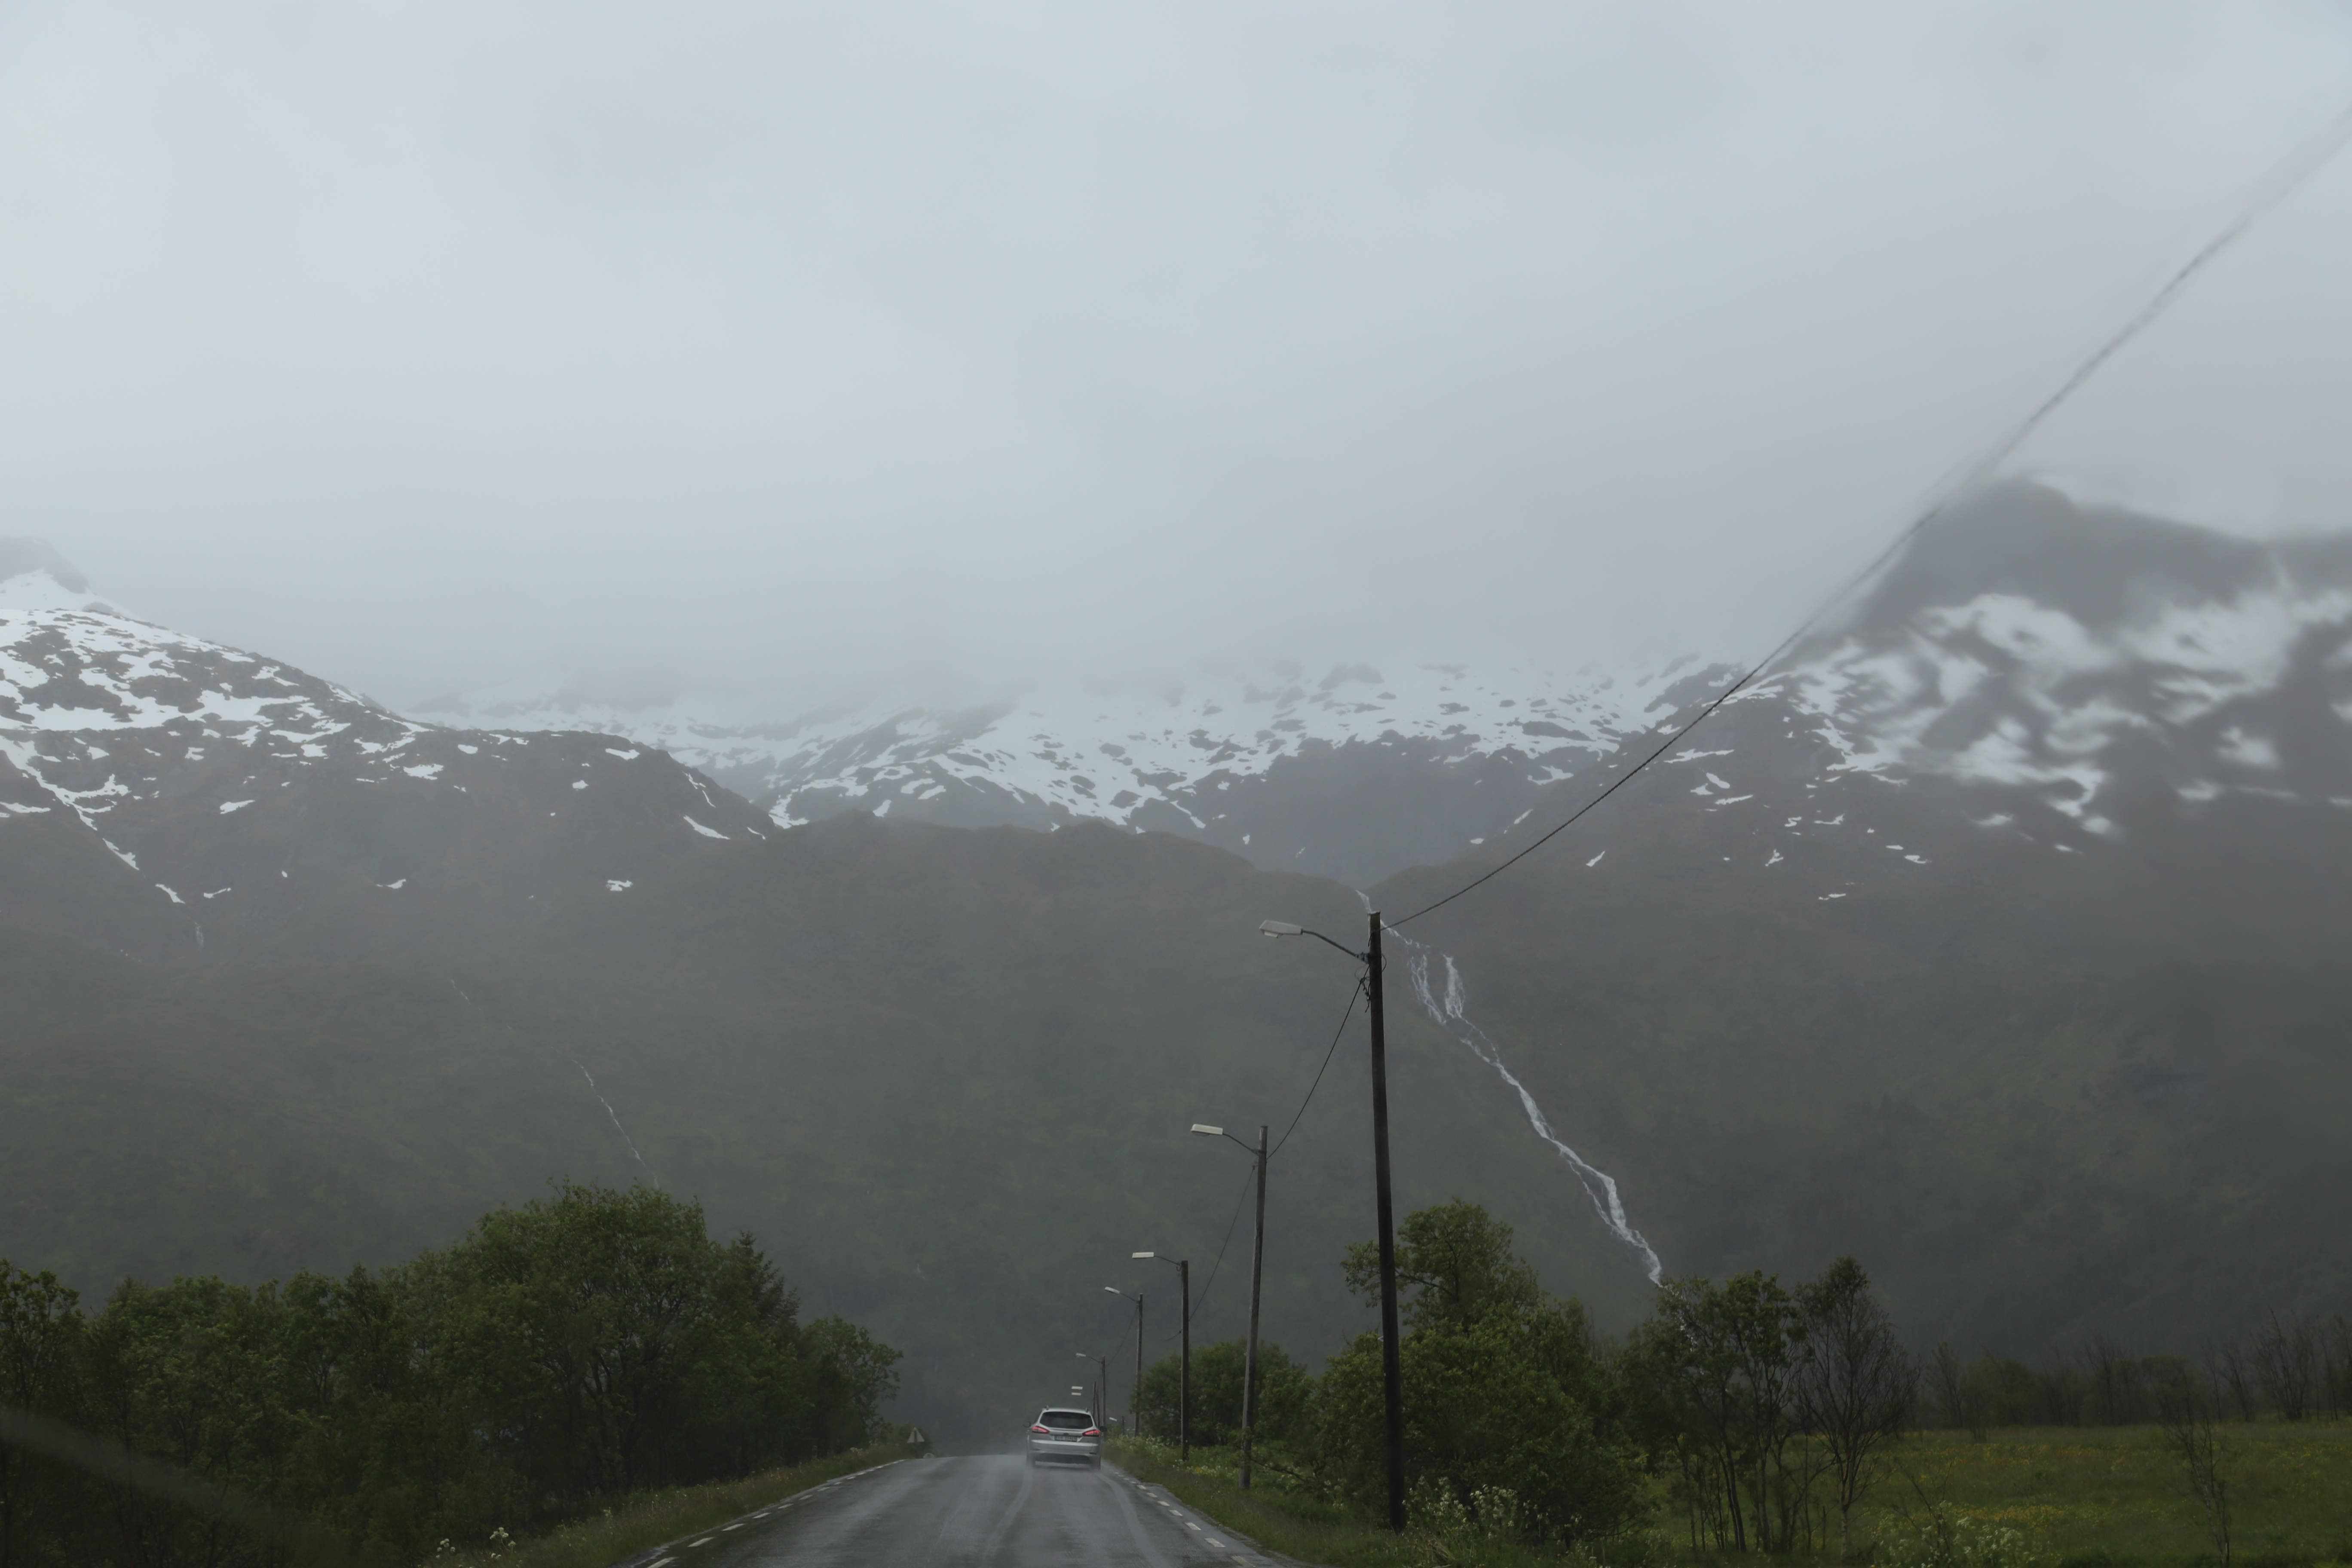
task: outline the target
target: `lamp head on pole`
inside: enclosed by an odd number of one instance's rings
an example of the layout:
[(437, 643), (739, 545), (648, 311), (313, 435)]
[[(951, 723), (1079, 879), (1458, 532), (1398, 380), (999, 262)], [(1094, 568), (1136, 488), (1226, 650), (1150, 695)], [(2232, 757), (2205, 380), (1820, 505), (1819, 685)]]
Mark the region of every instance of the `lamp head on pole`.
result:
[(1267, 920), (1262, 921), (1259, 928), (1260, 932), (1269, 938), (1291, 935), (1303, 934), (1304, 928), (1294, 923)]

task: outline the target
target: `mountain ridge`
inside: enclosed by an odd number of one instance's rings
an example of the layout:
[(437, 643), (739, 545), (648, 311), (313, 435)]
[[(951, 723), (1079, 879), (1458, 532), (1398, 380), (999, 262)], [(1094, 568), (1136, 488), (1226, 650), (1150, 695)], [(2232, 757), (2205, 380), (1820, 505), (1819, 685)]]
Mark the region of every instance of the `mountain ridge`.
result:
[[(397, 1256), (556, 1173), (681, 1184), (781, 1248), (813, 1293), (910, 1351), (908, 1410), (947, 1431), (981, 1431), (1116, 1323), (1055, 1281), (1146, 1247), (1213, 1259), (1241, 1180), (1181, 1132), (1190, 1121), (1286, 1125), (1315, 1076), (1353, 978), (1335, 953), (1253, 935), (1267, 916), (1351, 933), (1367, 899), (1399, 921), (1494, 866), (1654, 747), (1691, 709), (1645, 687), (1627, 734), (1552, 763), (1441, 710), (1417, 742), (1265, 746), (1215, 794), (1255, 814), (1240, 847), (1107, 818), (962, 826), (852, 809), (789, 828), (708, 773), (624, 735), (445, 727), (397, 716), (301, 671), (151, 626), (19, 574), (0, 597), (0, 959), (17, 1026), (0, 1044), (0, 1253), (87, 1269), (226, 1269), (242, 1278)], [(2329, 739), (2348, 719), (2334, 564), (2294, 557), (2289, 572), (2200, 576), (2191, 592), (2041, 605), (2024, 566), (1912, 573), (1895, 607), (1833, 625), (1538, 857), (1396, 933), (1390, 994), (1402, 1202), (1474, 1196), (1512, 1222), (1549, 1280), (1620, 1328), (1640, 1313), (1651, 1274), (1801, 1272), (1859, 1250), (1908, 1329), (2018, 1351), (2102, 1325), (2175, 1346), (2260, 1312), (2340, 1304), (2352, 1278), (2308, 1237), (2352, 1224), (2352, 1172), (2325, 1115), (2347, 1087), (2336, 960), (2352, 910), (2352, 816)], [(1271, 1321), (1309, 1356), (1364, 1326), (1336, 1281), (1339, 1249), (1368, 1231), (1359, 1035), (1350, 1032), (1285, 1160)], [(1344, 882), (1250, 860), (1302, 859), (1280, 832), (1402, 868)], [(2030, 617), (1991, 622), (1969, 607), (2007, 595), (2077, 629)], [(1228, 1277), (1198, 1327), (1233, 1331)], [(2177, 633), (2198, 615), (2257, 639)]]
[[(1675, 757), (1725, 754), (1712, 735), (1732, 716), (1753, 716), (1742, 756), (1776, 723), (1785, 731), (1766, 764), (1780, 804), (1842, 777), (1946, 778), (1981, 794), (1986, 816), (2024, 813), (2071, 847), (2116, 826), (2105, 794), (2170, 788), (2190, 803), (2227, 792), (2284, 789), (2352, 805), (2352, 533), (2262, 542), (2070, 498), (2047, 483), (2012, 479), (1948, 508), (1849, 605), (1754, 682)], [(1689, 655), (1609, 671), (1430, 664), (1397, 672), (1340, 662), (1095, 694), (1072, 680), (1019, 698), (954, 710), (887, 699), (799, 718), (697, 717), (691, 695), (635, 709), (543, 681), (440, 700), (434, 711), (524, 724), (583, 723), (669, 747), (786, 825), (856, 808), (965, 826), (1055, 826), (1087, 817), (1202, 838), (1266, 867), (1306, 870), (1363, 887), (1408, 868), (1476, 854), (1672, 734), (1738, 673), (1735, 662)]]

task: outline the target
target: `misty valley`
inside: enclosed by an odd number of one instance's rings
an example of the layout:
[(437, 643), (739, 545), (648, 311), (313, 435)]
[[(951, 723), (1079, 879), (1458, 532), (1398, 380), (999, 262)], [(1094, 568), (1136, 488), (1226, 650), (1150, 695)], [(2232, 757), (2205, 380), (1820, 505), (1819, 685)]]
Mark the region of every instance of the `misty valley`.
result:
[[(2315, 1562), (2351, 1527), (2352, 1139), (2352, 538), (2256, 544), (2011, 480), (1980, 490), (1912, 543), (1856, 605), (1680, 738), (1738, 669), (1705, 657), (1615, 671), (1292, 665), (1139, 693), (1045, 691), (977, 708), (723, 716), (551, 689), (459, 696), (404, 715), (292, 665), (140, 621), (37, 541), (0, 542), (0, 1389), (5, 1562), (445, 1561), (764, 1474), (773, 1493), (709, 1491), (713, 1521), (904, 1455), (1010, 1453), (1028, 1412), (1081, 1389), (1129, 1484), (1307, 1562), (1657, 1561), (1738, 1551), (1875, 1552), (1882, 1563), (2184, 1562), (2218, 1549)], [(1412, 1535), (1381, 1533), (1381, 1360), (1360, 970), (1339, 952), (1259, 935), (1266, 919), (1356, 940), (1386, 912), (1386, 1032)], [(1249, 1492), (1236, 1486), (1250, 1291), (1249, 1163), (1189, 1130), (1271, 1127)], [(567, 1549), (601, 1562), (704, 1526), (684, 1512)], [(1618, 783), (1604, 804), (1468, 897), (1451, 896)], [(200, 1490), (91, 1463), (74, 1436)]]

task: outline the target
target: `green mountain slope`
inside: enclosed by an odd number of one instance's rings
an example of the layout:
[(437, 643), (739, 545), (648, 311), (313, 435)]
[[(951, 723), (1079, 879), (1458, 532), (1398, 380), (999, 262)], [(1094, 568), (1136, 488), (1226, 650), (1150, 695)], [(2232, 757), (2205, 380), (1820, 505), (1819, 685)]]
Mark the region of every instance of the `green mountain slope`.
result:
[[(550, 1176), (648, 1177), (707, 1201), (716, 1226), (752, 1228), (808, 1290), (814, 1310), (851, 1311), (909, 1353), (904, 1410), (969, 1442), (1004, 1427), (1079, 1371), (1074, 1352), (1114, 1347), (1132, 1319), (1104, 1284), (1147, 1291), (1153, 1344), (1173, 1328), (1174, 1271), (1127, 1259), (1139, 1248), (1193, 1257), (1206, 1337), (1238, 1331), (1246, 1221), (1213, 1287), (1208, 1280), (1248, 1166), (1238, 1151), (1186, 1133), (1192, 1121), (1283, 1126), (1312, 1081), (1353, 982), (1337, 953), (1258, 939), (1256, 921), (1278, 913), (1346, 934), (1361, 928), (1353, 896), (1327, 883), (1258, 872), (1208, 847), (1103, 829), (963, 832), (850, 818), (654, 869), (624, 892), (548, 893), (530, 921), (491, 921), (462, 899), (409, 958), (341, 964), (284, 955), (260, 964), (147, 965), (10, 932), (7, 1136), (0, 1141), (0, 1251), (97, 1288), (118, 1274), (215, 1268), (244, 1278), (388, 1258), (453, 1235), (485, 1204), (529, 1194)], [(1633, 1310), (1641, 1288), (1483, 1070), (1400, 1004), (1394, 1026), (1402, 1202), (1475, 1193), (1523, 1227), (1553, 1281)], [(1294, 1345), (1332, 1347), (1363, 1322), (1338, 1284), (1339, 1252), (1371, 1222), (1360, 1024), (1276, 1165), (1268, 1237), (1268, 1330)], [(327, 950), (361, 942), (328, 909), (303, 931)]]
[[(1315, 1076), (1354, 978), (1338, 953), (1254, 934), (1273, 915), (1356, 940), (1358, 895), (1182, 839), (1104, 828), (962, 830), (849, 816), (787, 833), (667, 758), (578, 734), (506, 743), (434, 731), (411, 736), (397, 772), (366, 754), (341, 772), (194, 745), (130, 769), (136, 737), (71, 765), (141, 782), (92, 829), (27, 774), (0, 778), (31, 809), (0, 826), (0, 1254), (101, 1290), (116, 1277), (215, 1269), (242, 1279), (396, 1259), (558, 1178), (656, 1180), (760, 1236), (821, 1310), (846, 1311), (909, 1352), (901, 1413), (962, 1444), (984, 1442), (1084, 1374), (1075, 1352), (1127, 1355), (1128, 1310), (1102, 1287), (1146, 1289), (1153, 1354), (1172, 1330), (1173, 1270), (1127, 1258), (1139, 1248), (1195, 1258), (1204, 1338), (1239, 1331), (1247, 1224), (1231, 1229), (1247, 1162), (1188, 1125), (1285, 1126)], [(1506, 1061), (1565, 1141), (1616, 1180), (1631, 1217), (1672, 1272), (1813, 1271), (1837, 1252), (1860, 1254), (1916, 1336), (2025, 1352), (2092, 1323), (2175, 1347), (2279, 1308), (2342, 1305), (2352, 1279), (2327, 1240), (2352, 1222), (2342, 935), (2352, 813), (2251, 796), (2136, 806), (2128, 832), (2069, 849), (1977, 826), (1977, 797), (1930, 779), (1793, 784), (1801, 810), (1734, 809), (1669, 763), (1517, 869), (1401, 933), (1391, 994), (1401, 1204), (1473, 1198), (1512, 1224), (1547, 1280), (1622, 1327), (1643, 1310), (1644, 1272), (1479, 1050)], [(1368, 1321), (1339, 1286), (1340, 1249), (1371, 1227), (1360, 1020), (1275, 1169), (1266, 1329), (1316, 1360)], [(1373, 893), (1397, 917), (1476, 873), (1475, 862), (1405, 874)], [(1413, 1003), (1413, 964), (1442, 999), (1451, 964), (1467, 1016), (1433, 1020)], [(1716, 745), (1747, 745), (1734, 712)]]
[[(2242, 1328), (2267, 1309), (2338, 1310), (2352, 1295), (2352, 1272), (2332, 1238), (2352, 1229), (2352, 1151), (2341, 1109), (2352, 1100), (2352, 977), (2337, 960), (2352, 826), (2345, 815), (2247, 802), (2150, 826), (2121, 844), (2065, 855), (1971, 828), (1951, 803), (1917, 785), (1901, 795), (1875, 785), (1876, 837), (1801, 849), (1764, 877), (1753, 829), (1654, 800), (1594, 824), (1580, 851), (1609, 846), (1599, 866), (1559, 844), (1403, 932), (1458, 964), (1469, 1013), (1583, 1154), (1620, 1179), (1634, 1219), (1674, 1272), (1717, 1275), (1753, 1266), (1803, 1274), (1844, 1251), (1864, 1257), (1912, 1334), (2028, 1353), (2094, 1326), (2175, 1349)], [(1401, 917), (1465, 879), (1454, 868), (1398, 878), (1381, 895)], [(1895, 879), (1870, 874), (1887, 840), (1929, 851), (1926, 867)]]

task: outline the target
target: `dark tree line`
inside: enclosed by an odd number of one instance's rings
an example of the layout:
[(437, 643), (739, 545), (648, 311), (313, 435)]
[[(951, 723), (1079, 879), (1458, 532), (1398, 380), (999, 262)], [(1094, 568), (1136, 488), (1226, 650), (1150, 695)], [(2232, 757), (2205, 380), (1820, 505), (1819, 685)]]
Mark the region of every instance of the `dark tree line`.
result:
[[(1695, 1545), (1737, 1550), (1777, 1550), (1823, 1540), (1834, 1521), (1843, 1547), (1849, 1515), (1875, 1479), (1915, 1401), (1919, 1374), (1858, 1265), (1847, 1258), (1792, 1292), (1763, 1274), (1666, 1282), (1654, 1315), (1622, 1346), (1601, 1341), (1577, 1301), (1549, 1296), (1512, 1247), (1513, 1232), (1476, 1205), (1459, 1201), (1407, 1216), (1398, 1234), (1408, 1481), (1412, 1514), (1560, 1544), (1607, 1541), (1643, 1522), (1649, 1475), (1665, 1474)], [(1376, 1507), (1384, 1484), (1381, 1367), (1378, 1336), (1367, 1333), (1340, 1352), (1319, 1378), (1262, 1344), (1258, 1432), (1260, 1471), (1280, 1483)], [(1195, 1352), (1192, 1430), (1196, 1446), (1238, 1440), (1242, 1347), (1238, 1341)], [(1146, 1373), (1139, 1411), (1144, 1435), (1172, 1441), (1176, 1427), (1177, 1359), (1170, 1356)], [(1369, 1303), (1377, 1298), (1377, 1258), (1370, 1244), (1352, 1248), (1343, 1266), (1349, 1285)]]
[(2266, 1417), (2291, 1422), (2352, 1415), (2352, 1322), (2342, 1315), (2284, 1317), (2272, 1311), (2246, 1336), (2210, 1346), (2198, 1356), (2134, 1353), (2105, 1332), (2093, 1331), (2068, 1345), (2054, 1346), (2036, 1364), (1981, 1349), (1972, 1359), (1939, 1343), (1928, 1362), (1929, 1415), (1941, 1426), (1981, 1436), (1997, 1426), (2141, 1425), (2159, 1422), (2189, 1382), (2222, 1418), (2246, 1423)]
[(2248, 1335), (2208, 1346), (2198, 1356), (2132, 1353), (2110, 1335), (2096, 1331), (2048, 1352), (2038, 1366), (1982, 1350), (1972, 1361), (1938, 1343), (1929, 1364), (1934, 1415), (1948, 1428), (1966, 1430), (1979, 1442), (1997, 1426), (2151, 1425), (2181, 1468), (2221, 1568), (2231, 1563), (2233, 1511), (2230, 1426), (2266, 1419), (2293, 1423), (2352, 1415), (2352, 1321), (2342, 1315), (2284, 1317), (2273, 1310)]
[[(1849, 1257), (1793, 1288), (1763, 1272), (1664, 1281), (1651, 1317), (1617, 1345), (1593, 1335), (1579, 1303), (1548, 1295), (1512, 1247), (1512, 1230), (1461, 1201), (1408, 1215), (1398, 1235), (1409, 1510), (1413, 1518), (1561, 1545), (1605, 1542), (1643, 1523), (1649, 1493), (1662, 1489), (1695, 1551), (1773, 1552), (1852, 1543), (1852, 1514), (1892, 1467), (1892, 1447), (1908, 1426), (1938, 1426), (1984, 1437), (1991, 1427), (2044, 1424), (2148, 1426), (2177, 1461), (2223, 1568), (2231, 1561), (2231, 1422), (2317, 1420), (2352, 1414), (2352, 1320), (2270, 1315), (2250, 1334), (2189, 1356), (2133, 1354), (2102, 1332), (2049, 1352), (2039, 1366), (1985, 1352), (1969, 1361), (1941, 1343), (1923, 1362), (1910, 1355), (1861, 1266)], [(1318, 1378), (1276, 1348), (1261, 1345), (1256, 1468), (1270, 1483), (1381, 1509), (1385, 1433), (1379, 1338), (1368, 1333), (1344, 1348)], [(1195, 1448), (1239, 1440), (1243, 1352), (1237, 1340), (1195, 1352), (1192, 1415)], [(1178, 1362), (1171, 1355), (1145, 1374), (1138, 1415), (1144, 1436), (1175, 1439)], [(1369, 1243), (1351, 1248), (1342, 1266), (1349, 1286), (1370, 1305), (1377, 1296), (1376, 1254)]]
[(721, 1244), (708, 1235), (700, 1207), (652, 1190), (562, 1185), (551, 1199), (490, 1214), (459, 1244), (381, 1272), (310, 1275), (248, 1289), (205, 1277), (159, 1287), (126, 1282), (94, 1313), (50, 1276), (0, 1268), (0, 1568), (57, 1563), (277, 1564), (326, 1551), (340, 1560), (419, 1561), (442, 1539), (483, 1540), (496, 1527), (519, 1532), (633, 1490), (748, 1473), (868, 1442), (896, 1384), (896, 1352), (839, 1318), (801, 1322), (798, 1298), (747, 1236)]

